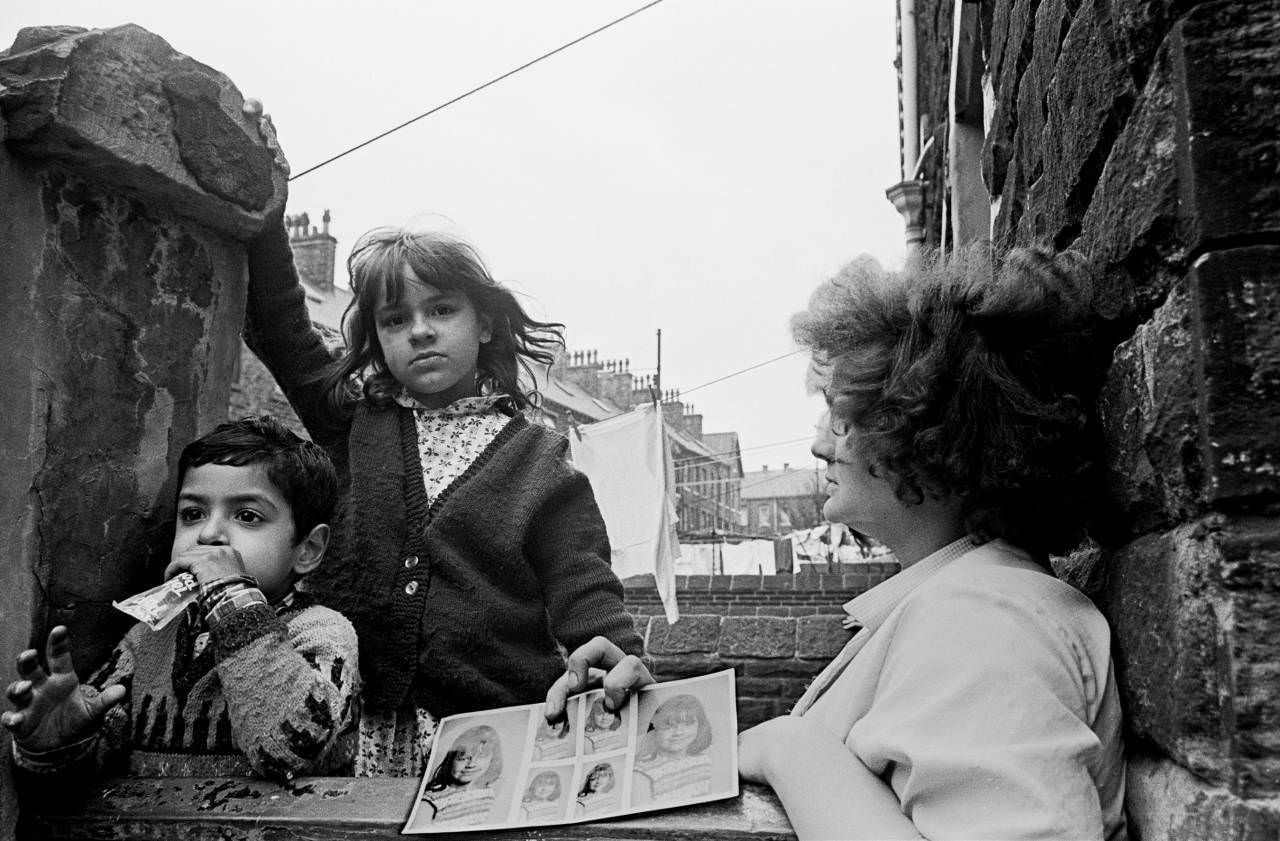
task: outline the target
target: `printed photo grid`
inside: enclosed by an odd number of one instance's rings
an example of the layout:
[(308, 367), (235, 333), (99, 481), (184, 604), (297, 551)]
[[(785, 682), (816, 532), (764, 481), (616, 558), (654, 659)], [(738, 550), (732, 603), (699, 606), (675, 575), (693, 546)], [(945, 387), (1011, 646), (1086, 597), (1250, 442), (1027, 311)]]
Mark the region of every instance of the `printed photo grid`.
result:
[(545, 720), (541, 703), (452, 716), (441, 720), (424, 777), (403, 832), (409, 834), (507, 828), (588, 821), (738, 796), (736, 696), (732, 669), (713, 674), (651, 685), (634, 694), (616, 714), (604, 709), (602, 690), (594, 690), (569, 699), (565, 721), (550, 726)]

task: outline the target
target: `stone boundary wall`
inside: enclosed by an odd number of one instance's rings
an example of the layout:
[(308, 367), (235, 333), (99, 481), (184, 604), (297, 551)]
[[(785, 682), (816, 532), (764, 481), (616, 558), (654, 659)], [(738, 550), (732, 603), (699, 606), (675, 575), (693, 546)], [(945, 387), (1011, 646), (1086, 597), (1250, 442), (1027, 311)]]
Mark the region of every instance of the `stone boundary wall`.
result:
[(624, 580), (626, 605), (635, 617), (656, 677), (661, 680), (697, 676), (729, 668), (735, 670), (739, 729), (743, 729), (787, 712), (813, 679), (848, 641), (852, 633), (842, 627), (843, 603), (889, 577), (899, 569), (897, 563), (868, 563), (855, 572), (790, 575), (677, 576), (677, 592), (680, 620), (668, 624), (652, 577), (638, 576)]
[[(677, 603), (682, 614), (714, 613), (723, 616), (766, 616), (795, 617), (819, 614), (843, 614), (841, 606), (847, 601), (893, 575), (899, 568), (896, 562), (877, 562), (857, 565), (857, 570), (840, 573), (805, 572), (800, 574), (755, 575), (682, 575), (676, 577)], [(664, 611), (652, 577), (634, 576), (623, 580), (626, 608), (637, 617), (662, 616)]]

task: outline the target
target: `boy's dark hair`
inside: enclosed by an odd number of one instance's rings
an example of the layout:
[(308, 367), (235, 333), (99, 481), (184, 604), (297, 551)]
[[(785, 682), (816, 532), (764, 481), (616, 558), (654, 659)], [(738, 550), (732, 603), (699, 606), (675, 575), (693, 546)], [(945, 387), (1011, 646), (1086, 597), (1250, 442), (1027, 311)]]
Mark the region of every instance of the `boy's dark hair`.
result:
[(328, 523), (332, 520), (338, 494), (338, 483), (336, 471), (329, 457), (321, 447), (298, 436), (273, 417), (263, 415), (224, 423), (186, 446), (180, 456), (178, 470), (178, 493), (190, 468), (213, 464), (241, 467), (260, 463), (265, 465), (268, 478), (279, 491), (290, 508), (294, 524), (294, 541), (302, 540), (317, 524)]

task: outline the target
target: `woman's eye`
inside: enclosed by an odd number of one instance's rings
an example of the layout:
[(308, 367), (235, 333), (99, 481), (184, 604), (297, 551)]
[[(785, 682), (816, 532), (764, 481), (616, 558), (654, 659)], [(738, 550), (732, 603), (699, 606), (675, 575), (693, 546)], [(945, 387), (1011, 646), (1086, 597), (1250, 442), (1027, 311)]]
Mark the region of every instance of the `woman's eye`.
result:
[(437, 317), (447, 316), (453, 313), (455, 309), (452, 305), (444, 304), (433, 307), (430, 314)]
[(264, 517), (256, 511), (248, 510), (243, 510), (236, 513), (236, 519), (241, 522), (251, 524), (255, 524), (264, 521)]
[(190, 523), (195, 522), (203, 517), (203, 513), (201, 509), (193, 507), (182, 508), (178, 512), (178, 519), (184, 523)]

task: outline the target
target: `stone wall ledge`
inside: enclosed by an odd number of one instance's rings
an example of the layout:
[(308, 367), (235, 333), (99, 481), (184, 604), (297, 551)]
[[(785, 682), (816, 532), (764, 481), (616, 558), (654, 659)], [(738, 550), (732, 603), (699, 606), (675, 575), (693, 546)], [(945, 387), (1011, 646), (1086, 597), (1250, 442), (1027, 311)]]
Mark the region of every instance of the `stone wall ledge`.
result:
[[(297, 841), (337, 841), (398, 838), (420, 782), (414, 778), (299, 778), (283, 785), (246, 778), (115, 778), (95, 786), (81, 801), (69, 803), (64, 791), (51, 792), (49, 801), (25, 801), (20, 837), (42, 841), (70, 841), (74, 839), (166, 841), (180, 836), (185, 841), (254, 841), (265, 838), (287, 838)], [(744, 784), (740, 798), (598, 822), (493, 832), (432, 834), (430, 838), (472, 841), (479, 838), (582, 841), (586, 839), (661, 839), (665, 841), (727, 839), (767, 841), (795, 838), (779, 801), (767, 787)]]

